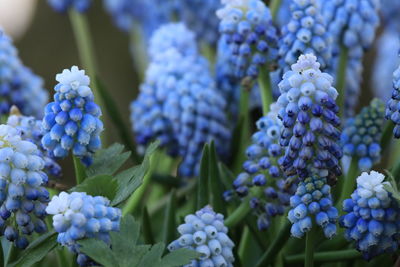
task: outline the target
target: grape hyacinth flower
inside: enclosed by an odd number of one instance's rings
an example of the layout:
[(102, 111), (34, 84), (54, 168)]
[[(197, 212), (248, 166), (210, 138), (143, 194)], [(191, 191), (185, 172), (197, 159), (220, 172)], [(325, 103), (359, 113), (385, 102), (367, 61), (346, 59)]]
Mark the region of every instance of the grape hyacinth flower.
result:
[(295, 63), (301, 54), (314, 54), (321, 66), (322, 71), (330, 67), (332, 55), (332, 36), (326, 29), (326, 23), (321, 13), (317, 0), (294, 0), (290, 6), (291, 14), (291, 20), (282, 28), (282, 37), (279, 44), (279, 66), (283, 72), (290, 70), (290, 66)]
[(177, 2), (177, 10), (178, 16), (196, 35), (197, 39), (211, 45), (215, 45), (217, 43), (219, 35), (218, 32), (219, 20), (216, 14), (217, 9), (221, 8), (221, 4), (219, 0), (181, 0)]
[(375, 32), (379, 24), (379, 10), (380, 6), (379, 1), (373, 0), (354, 0), (332, 1), (320, 1), (323, 11), (323, 15), (327, 22), (328, 32), (332, 33), (334, 39), (334, 43), (337, 44), (334, 48), (334, 59), (333, 63), (334, 69), (338, 69), (339, 65), (339, 54), (343, 54), (346, 48), (348, 61), (346, 71), (345, 104), (345, 114), (349, 116), (353, 115), (357, 103), (359, 98), (360, 89), (360, 85), (362, 78), (362, 59), (364, 55), (364, 51), (370, 48), (375, 38)]
[(6, 239), (14, 243), (16, 247), (23, 249), (27, 247), (29, 243), (27, 236), (35, 232), (40, 234), (46, 232), (47, 228), (44, 219), (46, 215), (45, 209), (49, 198), (49, 193), (44, 186), (48, 180), (47, 176), (43, 171), (45, 164), (36, 145), (28, 141), (21, 139), (20, 132), (16, 129), (8, 125), (0, 125), (0, 215), (1, 235), (4, 235)]
[(233, 250), (234, 244), (227, 234), (229, 229), (224, 224), (224, 215), (217, 213), (216, 214), (210, 206), (206, 206), (194, 214), (187, 215), (185, 218), (185, 223), (178, 226), (178, 231), (181, 236), (170, 244), (168, 245), (168, 249), (171, 251), (181, 248), (185, 248), (193, 250), (199, 253), (199, 258), (192, 261), (188, 266), (220, 266), (233, 267), (234, 257), (232, 250)]
[(52, 7), (52, 9), (56, 11), (56, 12), (63, 13), (67, 12), (70, 8), (72, 8), (77, 11), (81, 13), (83, 13), (87, 11), (90, 7), (92, 2), (92, 0), (47, 0), (48, 4)]
[(77, 261), (80, 266), (89, 266), (94, 264), (92, 260), (87, 256), (79, 251), (79, 245), (76, 241), (86, 238), (93, 238), (101, 240), (110, 245), (110, 231), (119, 231), (121, 216), (121, 209), (110, 207), (110, 202), (107, 198), (100, 196), (90, 196), (83, 192), (73, 192), (69, 194), (65, 192), (61, 192), (58, 196), (54, 196), (49, 203), (46, 209), (47, 214), (53, 215), (53, 226), (56, 232), (58, 232), (57, 242), (66, 247), (74, 253), (78, 254)]
[(246, 78), (252, 80), (257, 78), (260, 68), (265, 67), (265, 64), (272, 63), (277, 59), (278, 51), (277, 45), (278, 41), (277, 32), (276, 28), (273, 26), (269, 9), (261, 0), (222, 0), (224, 7), (218, 10), (217, 15), (221, 20), (219, 29), (222, 36), (228, 43), (231, 56), (231, 63), (234, 67), (235, 74), (239, 79)]
[(385, 115), (386, 119), (391, 120), (395, 125), (393, 132), (395, 138), (400, 138), (400, 107), (399, 103), (400, 97), (400, 66), (394, 71), (393, 76), (393, 89), (391, 98), (387, 103), (386, 109), (386, 113)]
[(246, 150), (247, 161), (244, 162), (243, 166), (244, 172), (240, 173), (234, 181), (233, 184), (234, 191), (227, 191), (224, 195), (228, 201), (234, 193), (241, 198), (250, 194), (251, 188), (258, 188), (262, 189), (263, 193), (260, 197), (252, 197), (250, 201), (250, 205), (253, 211), (257, 216), (257, 223), (259, 230), (265, 230), (269, 227), (271, 218), (279, 215), (283, 215), (286, 207), (289, 203), (290, 196), (294, 194), (296, 187), (295, 183), (291, 182), (287, 184), (285, 182), (286, 177), (280, 169), (278, 163), (278, 159), (285, 153), (279, 144), (279, 138), (282, 127), (282, 122), (278, 119), (277, 114), (279, 108), (276, 104), (272, 104), (269, 113), (258, 120), (257, 125), (258, 131), (252, 135), (252, 143)]
[(291, 231), (292, 236), (299, 238), (303, 237), (313, 226), (313, 222), (322, 228), (325, 236), (330, 239), (336, 234), (336, 222), (338, 218), (338, 211), (333, 205), (331, 194), (331, 188), (327, 183), (327, 178), (319, 178), (315, 176), (312, 176), (299, 183), (297, 189), (296, 194), (290, 198), (290, 203), (291, 209), (288, 214), (288, 218), (292, 224)]
[(398, 18), (398, 14), (400, 13), (400, 3), (399, 1), (387, 0), (381, 0), (381, 13), (385, 27), (385, 29), (390, 29), (397, 32), (400, 32), (400, 22)]
[(381, 158), (381, 148), (380, 143), (382, 135), (382, 131), (385, 121), (385, 105), (382, 100), (374, 99), (368, 107), (364, 107), (360, 113), (356, 117), (348, 119), (345, 124), (341, 137), (341, 142), (343, 146), (343, 154), (350, 157), (358, 157), (358, 166), (361, 171), (369, 171), (373, 166), (375, 164), (379, 162)]
[(103, 124), (100, 119), (101, 111), (99, 107), (94, 101), (94, 96), (89, 86), (90, 78), (86, 75), (84, 70), (80, 70), (75, 65), (70, 69), (66, 69), (61, 73), (56, 75), (56, 79), (59, 83), (55, 87), (54, 102), (49, 103), (46, 107), (42, 125), (44, 130), (44, 135), (42, 139), (42, 144), (52, 157), (59, 158), (65, 158), (71, 149), (73, 155), (78, 157), (87, 166), (91, 165), (94, 152), (101, 147), (100, 133), (103, 131)]
[(315, 56), (311, 54), (301, 55), (297, 63), (292, 65), (292, 70), (285, 73), (282, 80), (279, 84), (281, 94), (277, 102), (280, 107), (279, 116), (283, 123), (284, 128), (282, 131), (280, 141), (281, 146), (286, 147), (285, 155), (280, 159), (280, 164), (287, 175), (292, 175), (297, 174), (300, 179), (304, 179), (314, 175), (318, 177), (327, 177), (330, 183), (334, 183), (337, 177), (341, 175), (341, 169), (339, 161), (342, 156), (342, 151), (339, 143), (340, 133), (337, 128), (340, 124), (340, 120), (337, 114), (339, 109), (335, 102), (338, 95), (336, 89), (332, 86), (333, 78), (328, 74), (320, 71), (320, 66)]
[(48, 100), (48, 93), (43, 87), (43, 80), (32, 72), (29, 68), (25, 67), (18, 56), (17, 50), (13, 45), (11, 39), (4, 33), (0, 29), (0, 115), (7, 115), (12, 105), (16, 105), (21, 110), (24, 115), (30, 116), (34, 116), (37, 118), (42, 118), (44, 107)]
[(49, 152), (44, 149), (41, 143), (41, 140), (43, 136), (42, 121), (38, 120), (31, 116), (23, 116), (20, 112), (17, 107), (13, 106), (11, 109), (10, 114), (7, 121), (7, 125), (10, 125), (18, 130), (23, 140), (29, 141), (35, 144), (38, 148), (40, 156), (44, 160), (45, 166), (44, 171), (50, 176), (57, 178), (61, 177), (61, 167), (50, 154)]
[(340, 218), (340, 225), (346, 229), (345, 238), (349, 241), (353, 241), (357, 250), (361, 252), (364, 258), (368, 260), (381, 254), (386, 253), (393, 253), (398, 250), (399, 244), (398, 237), (400, 233), (400, 225), (399, 227), (400, 213), (399, 204), (387, 190), (385, 186), (392, 187), (388, 182), (384, 182), (384, 175), (374, 170), (369, 173), (363, 172), (357, 179), (357, 188), (351, 196), (351, 198), (343, 201), (343, 209), (347, 214)]

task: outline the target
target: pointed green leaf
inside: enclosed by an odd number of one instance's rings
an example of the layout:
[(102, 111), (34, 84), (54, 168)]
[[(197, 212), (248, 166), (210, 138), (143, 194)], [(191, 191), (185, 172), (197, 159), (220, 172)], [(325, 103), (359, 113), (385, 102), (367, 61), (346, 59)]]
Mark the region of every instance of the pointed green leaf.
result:
[(130, 197), (135, 190), (142, 184), (144, 177), (148, 171), (150, 166), (150, 158), (155, 152), (159, 145), (159, 140), (150, 144), (146, 150), (146, 152), (142, 164), (129, 169), (121, 173), (116, 176), (116, 180), (118, 181), (118, 190), (115, 199), (110, 203), (114, 206), (118, 205)]
[(142, 217), (142, 223), (141, 223), (143, 230), (142, 228), (144, 242), (148, 244), (153, 244), (154, 242), (154, 236), (152, 230), (152, 226), (151, 219), (146, 206), (143, 209), (141, 219)]
[(208, 178), (209, 186), (209, 199), (210, 203), (215, 211), (226, 215), (226, 206), (223, 199), (223, 186), (221, 182), (218, 166), (218, 161), (217, 154), (215, 148), (214, 142), (212, 141), (209, 147), (209, 180)]
[(25, 249), (17, 260), (11, 264), (7, 264), (8, 267), (28, 267), (33, 265), (41, 260), (50, 253), (50, 251), (54, 249), (57, 245), (57, 234), (53, 231), (48, 233), (47, 233), (38, 238), (34, 241)]
[(111, 249), (104, 241), (96, 239), (86, 239), (78, 242), (80, 246), (80, 251), (84, 253), (98, 263), (105, 267), (121, 267), (119, 264), (119, 258), (117, 261), (117, 259), (114, 255), (114, 251), (111, 250)]
[(175, 218), (176, 212), (176, 201), (175, 190), (173, 190), (170, 195), (170, 197), (166, 207), (165, 212), (163, 230), (164, 230), (163, 237), (163, 241), (165, 244), (169, 244), (173, 239), (175, 235), (174, 234), (176, 230), (176, 222)]
[(156, 244), (149, 249), (151, 250), (147, 252), (141, 260), (138, 266), (154, 266), (154, 262), (155, 263), (160, 260), (161, 257), (165, 248), (165, 245), (161, 243), (157, 243), (159, 244)]
[(129, 157), (131, 152), (126, 152), (122, 153), (124, 146), (120, 144), (116, 143), (107, 148), (98, 150), (95, 154), (93, 164), (87, 168), (86, 172), (88, 177), (92, 176), (96, 176), (102, 174), (112, 175), (126, 162)]
[(195, 251), (187, 249), (179, 249), (174, 251), (173, 251), (163, 257), (161, 261), (157, 266), (158, 267), (166, 267), (166, 266), (170, 267), (174, 267), (183, 266), (190, 263), (191, 260), (198, 258), (199, 254)]
[(221, 181), (224, 186), (225, 190), (227, 190), (232, 189), (232, 182), (234, 181), (235, 177), (231, 171), (230, 171), (226, 165), (220, 162), (219, 165), (219, 169)]
[(198, 177), (197, 190), (197, 210), (201, 209), (209, 203), (208, 196), (208, 187), (209, 169), (208, 164), (209, 166), (209, 153), (208, 144), (205, 144), (203, 150), (202, 156), (200, 164), (200, 173)]
[(115, 197), (117, 190), (118, 184), (116, 180), (112, 177), (109, 175), (97, 175), (99, 176), (90, 177), (86, 179), (80, 184), (71, 189), (70, 191), (83, 192), (85, 192), (93, 196), (103, 196), (111, 200)]

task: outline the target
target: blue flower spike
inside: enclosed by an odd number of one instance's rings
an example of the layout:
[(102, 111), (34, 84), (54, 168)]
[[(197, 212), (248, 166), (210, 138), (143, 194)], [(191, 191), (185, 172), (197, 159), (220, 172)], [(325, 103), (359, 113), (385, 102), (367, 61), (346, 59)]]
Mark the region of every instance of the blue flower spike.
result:
[(260, 68), (266, 68), (266, 64), (274, 63), (278, 55), (278, 41), (277, 30), (273, 25), (269, 8), (260, 0), (223, 0), (224, 7), (217, 11), (217, 15), (221, 21), (219, 29), (223, 39), (229, 44), (229, 50), (236, 77), (241, 79), (246, 78), (254, 81), (258, 76)]
[(94, 152), (101, 147), (101, 142), (100, 135), (103, 130), (103, 124), (100, 118), (102, 114), (100, 108), (94, 101), (94, 96), (89, 86), (90, 80), (84, 70), (80, 70), (75, 65), (70, 69), (65, 69), (61, 74), (57, 74), (56, 79), (59, 83), (55, 87), (54, 101), (48, 104), (45, 109), (45, 116), (42, 123), (44, 131), (44, 135), (42, 139), (42, 145), (48, 151), (52, 157), (59, 158), (65, 158), (72, 150), (72, 154), (80, 159), (87, 166), (91, 165)]
[(351, 157), (358, 157), (358, 166), (361, 171), (370, 171), (374, 164), (380, 163), (381, 155), (381, 148), (380, 143), (382, 135), (382, 129), (384, 128), (385, 118), (385, 105), (383, 101), (379, 99), (373, 99), (369, 107), (364, 107), (360, 113), (356, 117), (348, 119), (345, 124), (341, 136), (341, 140), (344, 155)]
[(47, 231), (47, 227), (44, 221), (46, 205), (49, 200), (49, 193), (44, 186), (48, 182), (48, 178), (44, 171), (45, 163), (37, 146), (33, 143), (22, 139), (19, 131), (14, 127), (7, 125), (0, 125), (0, 209), (0, 218), (1, 234), (8, 240), (14, 243), (16, 247), (23, 249), (27, 247), (29, 243), (27, 236), (35, 232), (41, 234)]
[(295, 194), (290, 199), (290, 203), (291, 209), (288, 214), (288, 220), (292, 223), (291, 232), (292, 236), (298, 238), (302, 238), (306, 233), (310, 231), (314, 224), (316, 224), (323, 229), (325, 237), (330, 239), (336, 235), (336, 222), (338, 218), (338, 211), (333, 205), (331, 194), (331, 188), (327, 183), (327, 178), (319, 178), (314, 176), (305, 179), (299, 183)]
[(384, 182), (385, 176), (378, 172), (373, 171), (362, 173), (357, 179), (357, 187), (349, 199), (343, 200), (343, 209), (347, 214), (340, 218), (340, 226), (346, 228), (345, 237), (348, 241), (354, 242), (356, 249), (360, 251), (365, 259), (369, 260), (384, 253), (392, 253), (398, 250), (399, 244), (398, 237), (400, 233), (400, 211), (398, 202), (393, 197), (391, 193), (387, 191), (386, 187), (392, 187), (388, 182)]
[(258, 131), (252, 135), (252, 144), (247, 148), (246, 153), (247, 159), (243, 165), (244, 172), (240, 173), (234, 181), (233, 186), (234, 190), (225, 192), (224, 196), (227, 201), (231, 200), (234, 195), (243, 198), (251, 194), (251, 188), (259, 188), (263, 191), (261, 197), (251, 197), (250, 202), (253, 212), (257, 217), (257, 223), (259, 230), (265, 230), (269, 228), (272, 217), (283, 215), (289, 203), (290, 196), (294, 194), (296, 189), (296, 185), (293, 180), (290, 184), (286, 183), (286, 177), (279, 167), (278, 160), (284, 154), (284, 150), (279, 144), (279, 139), (280, 133), (283, 127), (282, 122), (277, 118), (279, 108), (275, 102), (270, 108), (271, 111), (265, 116), (259, 119), (257, 123)]
[(69, 9), (73, 9), (81, 13), (85, 13), (90, 7), (92, 3), (92, 0), (47, 0), (48, 3), (54, 11), (61, 13), (66, 13)]
[(224, 224), (224, 215), (214, 212), (211, 206), (207, 206), (193, 214), (187, 215), (185, 218), (185, 223), (180, 225), (177, 229), (181, 236), (179, 238), (168, 245), (168, 249), (171, 251), (181, 248), (185, 248), (199, 252), (199, 257), (184, 267), (206, 266), (227, 267), (233, 267), (234, 258), (233, 251), (234, 244), (228, 235), (228, 229)]
[(82, 192), (73, 192), (69, 194), (65, 192), (61, 192), (60, 194), (53, 197), (46, 208), (46, 212), (53, 216), (53, 226), (58, 235), (57, 240), (62, 246), (66, 246), (70, 251), (77, 254), (77, 263), (81, 266), (91, 266), (95, 264), (89, 257), (79, 251), (79, 244), (76, 242), (85, 238), (94, 238), (103, 241), (107, 244), (110, 244), (110, 237), (109, 233), (112, 231), (119, 231), (121, 216), (121, 209), (110, 207), (110, 202), (107, 198), (99, 196), (94, 197)]
[(280, 145), (286, 148), (284, 156), (280, 160), (280, 164), (287, 175), (297, 175), (300, 179), (304, 179), (314, 175), (318, 177), (327, 177), (330, 184), (335, 182), (337, 177), (341, 175), (341, 169), (339, 161), (342, 156), (342, 150), (340, 146), (340, 132), (338, 128), (340, 125), (340, 120), (337, 114), (339, 109), (335, 102), (338, 95), (336, 89), (332, 86), (333, 78), (328, 74), (320, 71), (320, 65), (314, 55), (310, 54), (300, 56), (296, 64), (292, 64), (292, 69), (284, 74), (283, 79), (279, 84), (281, 95), (276, 102), (280, 105), (279, 116), (283, 123), (284, 128), (281, 133)]
[(7, 124), (17, 129), (20, 134), (22, 139), (29, 141), (35, 144), (38, 148), (40, 155), (43, 159), (45, 163), (45, 171), (47, 175), (58, 179), (61, 175), (61, 167), (51, 155), (41, 144), (41, 140), (43, 136), (42, 121), (38, 120), (31, 116), (25, 116), (21, 114), (19, 110), (16, 106), (11, 106), (10, 114), (7, 120)]
[(388, 103), (387, 101), (386, 112), (385, 116), (387, 120), (391, 120), (394, 124), (395, 126), (393, 130), (394, 137), (398, 139), (399, 137), (400, 139), (400, 104), (399, 106), (400, 100), (400, 65), (395, 71), (393, 74), (393, 87), (391, 99), (389, 99)]

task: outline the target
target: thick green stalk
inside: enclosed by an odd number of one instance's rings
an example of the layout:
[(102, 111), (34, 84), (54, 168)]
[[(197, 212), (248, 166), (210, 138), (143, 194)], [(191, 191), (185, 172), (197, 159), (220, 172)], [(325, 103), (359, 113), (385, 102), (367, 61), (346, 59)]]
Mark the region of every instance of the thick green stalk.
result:
[(250, 231), (248, 227), (245, 227), (243, 232), (239, 246), (238, 252), (239, 256), (241, 262), (244, 263), (248, 262), (249, 252), (249, 248), (251, 241), (251, 235)]
[[(362, 257), (361, 253), (356, 250), (352, 249), (348, 250), (340, 250), (324, 252), (318, 252), (314, 254), (314, 262), (322, 263), (323, 262), (335, 262), (348, 260), (361, 258)], [(295, 254), (297, 255), (293, 255), (284, 257), (285, 263), (290, 264), (294, 264), (303, 262), (305, 258), (305, 254)]]
[(259, 87), (261, 95), (262, 101), (262, 107), (263, 113), (265, 116), (269, 112), (270, 106), (273, 101), (272, 91), (270, 75), (269, 72), (266, 67), (260, 69), (260, 71), (258, 79)]
[(270, 6), (271, 14), (273, 21), (275, 21), (280, 7), (281, 5), (281, 0), (271, 0), (270, 2)]
[(391, 142), (392, 140), (393, 131), (394, 127), (394, 123), (391, 121), (387, 121), (385, 125), (385, 126), (381, 139), (381, 145), (382, 155), (386, 149)]
[(339, 63), (337, 71), (337, 90), (339, 95), (338, 96), (337, 102), (340, 109), (339, 111), (341, 116), (342, 117), (343, 117), (345, 105), (345, 97), (346, 77), (346, 72), (348, 61), (348, 50), (345, 46), (341, 46), (340, 53)]
[(336, 204), (337, 207), (340, 211), (341, 204), (345, 199), (350, 197), (355, 188), (357, 175), (359, 174), (358, 163), (358, 157), (354, 156), (351, 161), (350, 167), (348, 172), (343, 183), (343, 185), (340, 191), (341, 193), (337, 203)]
[(157, 154), (159, 153), (153, 153), (150, 157), (149, 162), (150, 160), (150, 165), (148, 170), (146, 174), (143, 179), (142, 183), (138, 189), (131, 195), (127, 202), (124, 206), (122, 210), (122, 215), (124, 216), (128, 214), (132, 214), (135, 211), (143, 197), (144, 194), (148, 187), (150, 183), (153, 172), (157, 166)]
[(257, 267), (269, 266), (274, 260), (278, 253), (282, 248), (290, 237), (290, 232), (291, 224), (287, 219), (285, 223), (286, 224), (283, 224), (276, 237), (272, 242), (269, 247), (267, 251), (263, 254), (257, 263), (256, 266)]
[(76, 184), (79, 184), (83, 182), (86, 177), (86, 174), (85, 169), (80, 159), (75, 156), (72, 156), (74, 165), (75, 174), (76, 180)]
[(225, 225), (229, 228), (236, 226), (239, 223), (245, 219), (248, 214), (251, 210), (249, 203), (250, 197), (258, 197), (262, 194), (262, 190), (259, 189), (261, 188), (256, 188), (249, 196), (245, 198), (237, 209), (235, 209), (233, 213), (227, 217), (225, 221)]
[(314, 265), (314, 253), (316, 237), (317, 232), (316, 231), (315, 227), (314, 226), (306, 235), (306, 245), (305, 249), (304, 266), (307, 267), (313, 267)]

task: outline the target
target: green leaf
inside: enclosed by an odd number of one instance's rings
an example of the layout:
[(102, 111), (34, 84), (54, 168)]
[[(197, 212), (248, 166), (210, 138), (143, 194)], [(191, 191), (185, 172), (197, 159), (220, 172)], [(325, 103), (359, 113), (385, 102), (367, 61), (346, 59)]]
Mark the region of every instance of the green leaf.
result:
[(149, 251), (144, 255), (138, 266), (154, 266), (154, 263), (162, 257), (163, 252), (165, 248), (165, 245), (161, 243), (158, 243), (151, 247)]
[(118, 185), (117, 181), (111, 176), (109, 175), (99, 175), (94, 177), (90, 177), (86, 179), (80, 184), (71, 189), (70, 191), (83, 192), (85, 192), (93, 196), (102, 196), (106, 197), (111, 200), (113, 200), (116, 194)]
[(84, 253), (98, 263), (106, 267), (122, 267), (117, 259), (114, 255), (113, 251), (111, 249), (104, 241), (95, 239), (86, 239), (78, 242), (81, 247), (80, 246), (80, 251)]
[(221, 181), (223, 184), (226, 190), (232, 189), (232, 182), (234, 181), (235, 177), (234, 175), (229, 169), (226, 165), (220, 162), (219, 165), (219, 169)]
[(142, 224), (143, 230), (142, 228), (144, 242), (150, 244), (154, 243), (154, 236), (152, 230), (152, 226), (151, 219), (146, 206), (144, 206), (141, 217), (142, 219)]
[(175, 219), (176, 211), (175, 209), (176, 205), (175, 201), (176, 203), (175, 191), (173, 190), (170, 195), (170, 197), (165, 210), (164, 223), (163, 227), (164, 231), (163, 236), (163, 242), (167, 244), (173, 240), (174, 234), (176, 230), (175, 225), (176, 224)]
[(197, 252), (192, 250), (186, 249), (178, 249), (164, 256), (161, 261), (157, 266), (158, 267), (166, 267), (164, 266), (175, 267), (182, 266), (189, 263), (191, 260), (196, 258), (199, 256)]
[(150, 162), (150, 157), (156, 150), (159, 144), (159, 140), (155, 142), (150, 144), (146, 151), (142, 164), (134, 167), (122, 172), (115, 177), (118, 182), (118, 187), (117, 191), (116, 196), (111, 203), (114, 207), (115, 206), (121, 203), (131, 196), (134, 191), (141, 185), (144, 177), (149, 170)]
[(219, 171), (218, 166), (218, 161), (217, 154), (215, 148), (214, 142), (212, 141), (209, 147), (209, 176), (208, 180), (209, 184), (209, 197), (210, 203), (215, 211), (226, 215), (226, 206), (223, 199), (223, 186), (221, 183)]
[(52, 231), (41, 236), (34, 241), (23, 251), (18, 259), (14, 262), (6, 265), (9, 267), (28, 267), (33, 265), (43, 259), (52, 250), (57, 246), (57, 237), (56, 232)]
[(93, 176), (102, 175), (100, 174), (112, 175), (119, 169), (120, 169), (125, 162), (126, 162), (129, 157), (131, 152), (126, 152), (122, 153), (124, 146), (120, 144), (116, 143), (105, 149), (101, 149), (97, 151), (94, 157), (93, 163), (86, 171), (88, 177)]
[(198, 177), (197, 190), (197, 210), (201, 209), (209, 203), (208, 198), (208, 189), (209, 167), (208, 165), (209, 161), (209, 153), (208, 144), (205, 144), (203, 149), (202, 156), (200, 164), (200, 173)]

